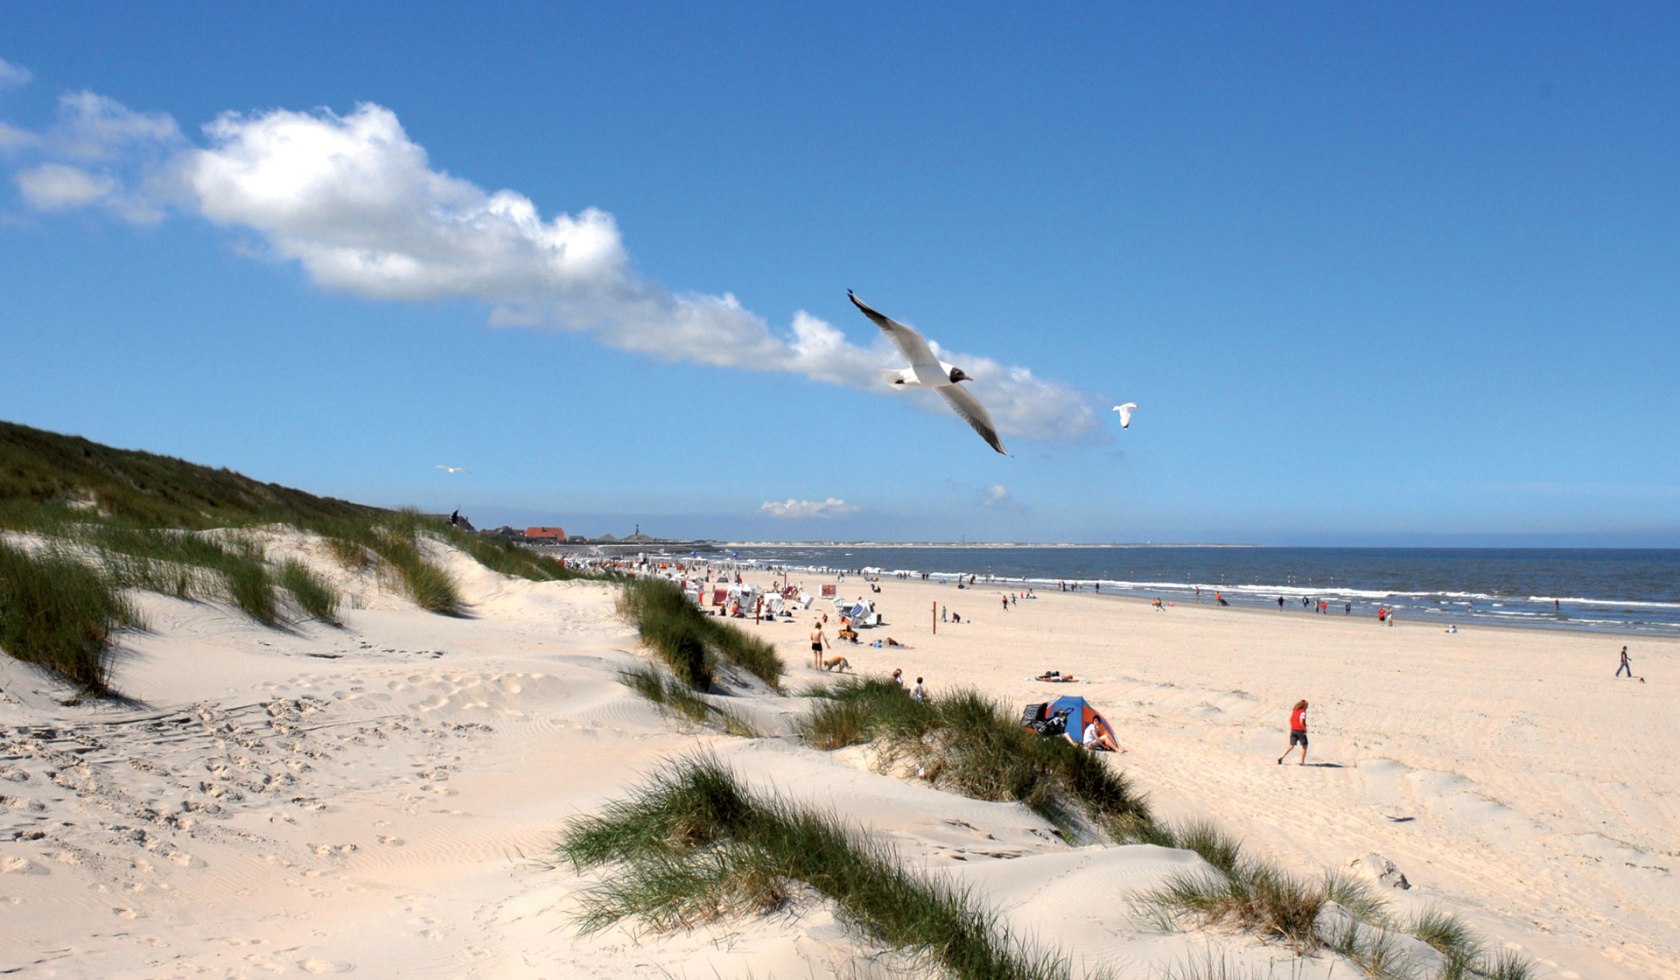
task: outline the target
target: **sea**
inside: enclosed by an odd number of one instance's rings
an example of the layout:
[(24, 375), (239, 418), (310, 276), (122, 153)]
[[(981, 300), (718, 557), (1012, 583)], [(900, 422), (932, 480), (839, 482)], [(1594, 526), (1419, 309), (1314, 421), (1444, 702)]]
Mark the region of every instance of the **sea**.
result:
[(1324, 599), (1332, 615), (1374, 616), (1383, 607), (1402, 619), (1450, 625), (1471, 623), (1680, 636), (1680, 549), (1515, 549), (1254, 547), (1240, 546), (735, 545), (725, 552), (743, 563), (796, 570), (811, 589), (814, 577), (838, 583), (839, 576), (917, 577), (954, 586), (959, 582), (998, 591), (1077, 589), (1090, 594), (1162, 599), (1167, 602), (1214, 602), (1216, 593), (1233, 606), (1279, 608), (1303, 613)]

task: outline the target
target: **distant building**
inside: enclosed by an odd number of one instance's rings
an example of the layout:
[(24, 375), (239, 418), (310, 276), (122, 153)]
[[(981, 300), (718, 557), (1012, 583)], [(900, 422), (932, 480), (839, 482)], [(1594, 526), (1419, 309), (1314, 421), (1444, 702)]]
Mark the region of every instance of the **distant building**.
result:
[(539, 540), (561, 542), (566, 540), (566, 535), (562, 527), (548, 527), (528, 527), (525, 532), (525, 538), (529, 541), (535, 541)]

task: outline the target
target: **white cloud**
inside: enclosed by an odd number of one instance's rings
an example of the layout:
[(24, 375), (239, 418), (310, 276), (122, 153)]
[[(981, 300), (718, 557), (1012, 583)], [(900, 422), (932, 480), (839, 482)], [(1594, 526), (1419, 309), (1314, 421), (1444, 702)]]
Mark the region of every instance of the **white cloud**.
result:
[(116, 188), (116, 182), (110, 177), (93, 174), (81, 168), (59, 163), (47, 163), (16, 174), (15, 181), (26, 202), (36, 209), (50, 211), (87, 206), (109, 198)]
[(183, 141), (175, 120), (165, 113), (137, 113), (110, 98), (84, 91), (62, 95), (59, 102), (59, 119), (45, 137), (49, 151), (56, 155), (81, 160), (124, 160), (155, 157), (159, 152), (174, 151)]
[(87, 91), (62, 95), (55, 123), (39, 134), (0, 123), (0, 152), (43, 161), (20, 169), (13, 178), (25, 203), (38, 210), (53, 211), (92, 206), (102, 207), (130, 222), (151, 223), (164, 217), (164, 204), (175, 196), (169, 170), (184, 141), (174, 120), (165, 114), (135, 112), (113, 100)]
[(31, 72), (24, 67), (12, 64), (4, 59), (0, 59), (0, 90), (23, 86), (30, 82), (33, 77)]
[[(635, 272), (613, 215), (595, 208), (545, 218), (532, 200), (512, 190), (488, 191), (433, 167), (425, 149), (409, 138), (393, 111), (364, 103), (343, 117), (327, 110), (224, 114), (205, 127), (207, 147), (187, 148), (172, 118), (133, 112), (110, 99), (84, 92), (63, 97), (58, 125), (40, 137), (42, 154), (64, 169), (44, 174), (38, 166), (25, 199), (44, 210), (99, 202), (129, 220), (155, 220), (167, 203), (195, 212), (220, 225), (253, 233), (267, 255), (298, 263), (313, 281), (328, 288), (382, 300), (474, 299), (489, 304), (492, 324), (583, 331), (605, 344), (656, 358), (737, 369), (796, 373), (820, 382), (886, 394), (878, 372), (900, 360), (872, 327), (857, 319), (873, 346), (855, 346), (840, 329), (804, 311), (796, 312), (787, 331), (777, 331), (733, 296), (673, 292)], [(1075, 437), (1098, 428), (1090, 396), (992, 359), (942, 349), (941, 355), (973, 376), (972, 388), (1003, 433), (1051, 440)], [(922, 392), (909, 401), (928, 412), (949, 412), (938, 398)], [(67, 169), (72, 162), (84, 165), (79, 186)]]
[(823, 501), (800, 500), (791, 498), (785, 501), (766, 501), (760, 506), (760, 511), (774, 517), (783, 518), (831, 518), (855, 513), (860, 509), (840, 499), (831, 497)]
[(980, 492), (981, 501), (986, 507), (998, 510), (1021, 513), (1028, 512), (1029, 508), (1012, 495), (1010, 491), (1002, 484), (994, 484), (983, 488)]
[(41, 141), (37, 134), (0, 122), (0, 153), (10, 153), (39, 146)]

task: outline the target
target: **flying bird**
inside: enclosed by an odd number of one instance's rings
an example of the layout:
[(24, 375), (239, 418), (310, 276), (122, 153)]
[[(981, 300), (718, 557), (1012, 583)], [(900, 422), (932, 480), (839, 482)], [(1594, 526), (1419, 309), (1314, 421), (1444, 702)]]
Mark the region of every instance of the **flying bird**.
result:
[(980, 402), (965, 390), (958, 387), (958, 382), (973, 380), (959, 368), (938, 360), (927, 341), (917, 331), (878, 312), (864, 303), (849, 289), (848, 295), (852, 302), (889, 337), (909, 363), (909, 368), (887, 369), (882, 372), (887, 381), (895, 386), (931, 388), (998, 453), (1008, 455), (987, 412)]
[(1123, 404), (1114, 406), (1113, 410), (1119, 414), (1121, 425), (1123, 429), (1128, 428), (1130, 423), (1133, 411), (1138, 408), (1138, 404), (1134, 402), (1130, 402)]
[(465, 467), (460, 467), (450, 466), (443, 464), (438, 464), (433, 468), (443, 470), (450, 474), (458, 474), (470, 473), (470, 470)]

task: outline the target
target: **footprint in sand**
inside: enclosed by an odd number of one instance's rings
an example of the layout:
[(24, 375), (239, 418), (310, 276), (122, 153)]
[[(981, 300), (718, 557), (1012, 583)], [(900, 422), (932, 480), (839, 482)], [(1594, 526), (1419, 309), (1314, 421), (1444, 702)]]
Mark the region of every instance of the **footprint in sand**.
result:
[(0, 873), (11, 874), (16, 873), (42, 875), (51, 873), (49, 869), (27, 858), (19, 857), (7, 857), (0, 861)]

